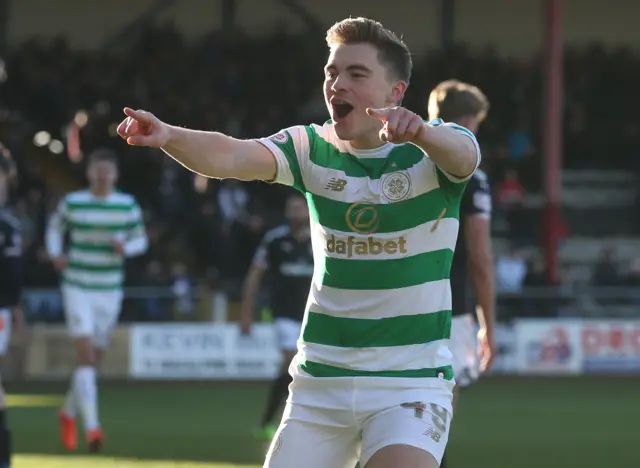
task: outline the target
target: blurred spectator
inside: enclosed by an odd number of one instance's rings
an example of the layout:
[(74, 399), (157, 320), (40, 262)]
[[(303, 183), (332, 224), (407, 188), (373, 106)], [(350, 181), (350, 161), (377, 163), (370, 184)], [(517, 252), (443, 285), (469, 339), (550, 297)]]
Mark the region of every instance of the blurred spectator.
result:
[[(136, 317), (136, 320), (162, 321), (170, 319), (170, 314), (167, 305), (167, 300), (154, 294), (142, 299), (143, 317)], [(162, 263), (156, 260), (152, 260), (147, 264), (144, 286), (151, 288), (165, 288), (169, 285), (162, 266)]]
[(222, 182), (218, 191), (218, 201), (220, 208), (222, 218), (227, 228), (235, 222), (243, 222), (247, 217), (247, 206), (249, 199), (249, 195), (246, 188), (237, 180), (231, 179)]
[(527, 158), (533, 155), (534, 149), (530, 132), (530, 126), (525, 115), (520, 115), (515, 127), (508, 135), (508, 139), (509, 159), (514, 163), (521, 164)]
[(502, 210), (507, 211), (515, 207), (520, 207), (523, 203), (525, 192), (524, 188), (520, 182), (518, 176), (518, 172), (514, 169), (510, 169), (506, 171), (505, 176), (497, 185), (497, 204)]
[(214, 201), (205, 201), (201, 206), (198, 221), (194, 226), (192, 233), (192, 244), (197, 253), (195, 262), (198, 274), (202, 274), (209, 270), (213, 269), (218, 271), (226, 269), (225, 261), (227, 261), (229, 243), (223, 229), (223, 219)]
[(548, 279), (548, 274), (545, 259), (543, 255), (537, 255), (529, 262), (526, 275), (522, 284), (526, 290), (526, 295), (521, 302), (523, 306), (523, 310), (528, 316), (537, 317), (550, 317), (557, 316), (559, 309), (564, 306), (566, 301), (563, 298), (563, 293), (570, 293), (571, 283), (571, 272), (566, 268), (562, 268), (559, 274), (560, 278), (559, 284), (551, 284)]
[(594, 267), (594, 270), (592, 278), (592, 285), (599, 287), (615, 287), (620, 286), (623, 284), (618, 265), (616, 261), (616, 255), (615, 250), (611, 247), (602, 248), (599, 259)]
[(550, 285), (548, 284), (546, 268), (544, 257), (541, 255), (536, 257), (528, 263), (526, 275), (522, 284), (527, 288), (532, 287), (542, 287)]
[(38, 228), (37, 223), (36, 213), (29, 209), (28, 202), (26, 199), (21, 199), (16, 203), (15, 210), (15, 216), (20, 222), (22, 232), (23, 244), (23, 249), (28, 250), (32, 244), (37, 241)]
[(625, 285), (633, 289), (632, 296), (629, 302), (634, 306), (640, 306), (640, 257), (631, 260), (626, 280)]
[(630, 263), (626, 284), (627, 285), (634, 288), (640, 288), (640, 258), (634, 258)]
[(160, 205), (161, 213), (165, 218), (178, 221), (183, 220), (184, 208), (186, 201), (182, 188), (182, 179), (190, 177), (186, 170), (173, 159), (159, 155), (162, 159), (162, 167), (158, 190), (161, 202)]
[(508, 319), (515, 315), (521, 314), (527, 311), (526, 305), (527, 297), (523, 300), (517, 295), (523, 291), (525, 277), (527, 274), (527, 263), (514, 244), (507, 253), (499, 256), (496, 263), (496, 292), (505, 296), (503, 300), (499, 303), (498, 312), (499, 316), (503, 319)]
[(514, 169), (507, 169), (504, 179), (497, 184), (497, 194), (496, 213), (498, 220), (506, 223), (511, 240), (519, 245), (525, 245), (537, 240), (535, 231), (536, 227), (528, 213), (525, 206), (525, 190), (518, 177), (518, 172)]
[(524, 285), (524, 281), (527, 274), (527, 264), (524, 258), (516, 248), (513, 247), (504, 255), (499, 256), (496, 265), (496, 271), (497, 291), (500, 293), (517, 293), (522, 291)]
[(188, 273), (187, 266), (183, 263), (179, 262), (172, 265), (171, 277), (171, 284), (174, 300), (174, 312), (176, 320), (189, 320), (195, 311), (194, 285), (192, 279)]

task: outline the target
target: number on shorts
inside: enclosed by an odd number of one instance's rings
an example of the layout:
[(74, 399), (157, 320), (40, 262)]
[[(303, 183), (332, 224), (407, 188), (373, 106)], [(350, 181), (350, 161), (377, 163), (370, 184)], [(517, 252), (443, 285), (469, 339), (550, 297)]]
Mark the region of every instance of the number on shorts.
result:
[(426, 409), (426, 405), (424, 403), (420, 402), (413, 402), (411, 403), (405, 403), (401, 404), (401, 407), (414, 410), (414, 416), (419, 419), (423, 419), (424, 410)]
[(447, 429), (448, 414), (445, 409), (435, 404), (431, 404), (430, 407), (432, 414), (432, 421), (437, 430), (443, 433), (445, 433)]

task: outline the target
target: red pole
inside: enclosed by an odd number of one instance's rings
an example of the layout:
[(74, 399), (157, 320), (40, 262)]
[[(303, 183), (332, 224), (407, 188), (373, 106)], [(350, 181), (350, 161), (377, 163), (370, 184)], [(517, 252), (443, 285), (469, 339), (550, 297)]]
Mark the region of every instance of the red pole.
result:
[(544, 137), (544, 179), (547, 198), (545, 232), (544, 238), (548, 279), (553, 285), (558, 279), (558, 260), (557, 255), (561, 225), (560, 208), (562, 161), (562, 133), (563, 121), (562, 117), (563, 97), (563, 0), (544, 0), (545, 14), (545, 81), (542, 128)]

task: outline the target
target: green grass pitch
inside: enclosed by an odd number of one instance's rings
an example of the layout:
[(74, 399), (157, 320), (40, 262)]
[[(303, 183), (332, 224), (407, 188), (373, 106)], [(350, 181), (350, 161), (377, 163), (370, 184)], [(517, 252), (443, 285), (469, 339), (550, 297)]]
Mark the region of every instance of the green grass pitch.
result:
[[(104, 383), (100, 390), (101, 419), (106, 435), (105, 451), (99, 456), (87, 456), (81, 448), (77, 455), (68, 455), (59, 447), (56, 418), (56, 411), (66, 388), (58, 384), (24, 384), (6, 386), (11, 395), (9, 418), (14, 434), (16, 455), (13, 468), (167, 468), (171, 467), (196, 468), (260, 467), (267, 444), (251, 438), (251, 430), (259, 419), (266, 392), (266, 384)], [(636, 468), (640, 466), (638, 422), (640, 418), (640, 378), (606, 377), (574, 378), (493, 378), (486, 379), (462, 394), (460, 408), (454, 420), (449, 447), (451, 468), (485, 467), (490, 468), (598, 468), (605, 466)]]

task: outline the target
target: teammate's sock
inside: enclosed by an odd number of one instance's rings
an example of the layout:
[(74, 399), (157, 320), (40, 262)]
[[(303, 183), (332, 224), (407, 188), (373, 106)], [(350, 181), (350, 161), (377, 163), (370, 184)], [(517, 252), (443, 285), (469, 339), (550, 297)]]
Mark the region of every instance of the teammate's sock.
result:
[(73, 378), (73, 386), (79, 409), (84, 421), (85, 431), (88, 432), (99, 428), (98, 416), (97, 391), (97, 380), (95, 367), (89, 366), (81, 366), (76, 369)]
[(11, 455), (12, 451), (11, 442), (11, 433), (6, 421), (6, 417), (4, 407), (0, 411), (0, 468), (9, 468), (11, 463)]
[(66, 395), (65, 401), (63, 407), (63, 412), (65, 416), (72, 418), (76, 418), (77, 406), (77, 402), (75, 393), (74, 388), (74, 379), (73, 377)]
[(270, 390), (267, 404), (262, 423), (263, 427), (271, 423), (274, 417), (276, 412), (286, 398), (288, 393), (288, 387), (292, 379), (289, 373), (283, 373), (273, 382)]
[(440, 468), (446, 468), (447, 466), (446, 451), (442, 458), (442, 460), (440, 464)]

